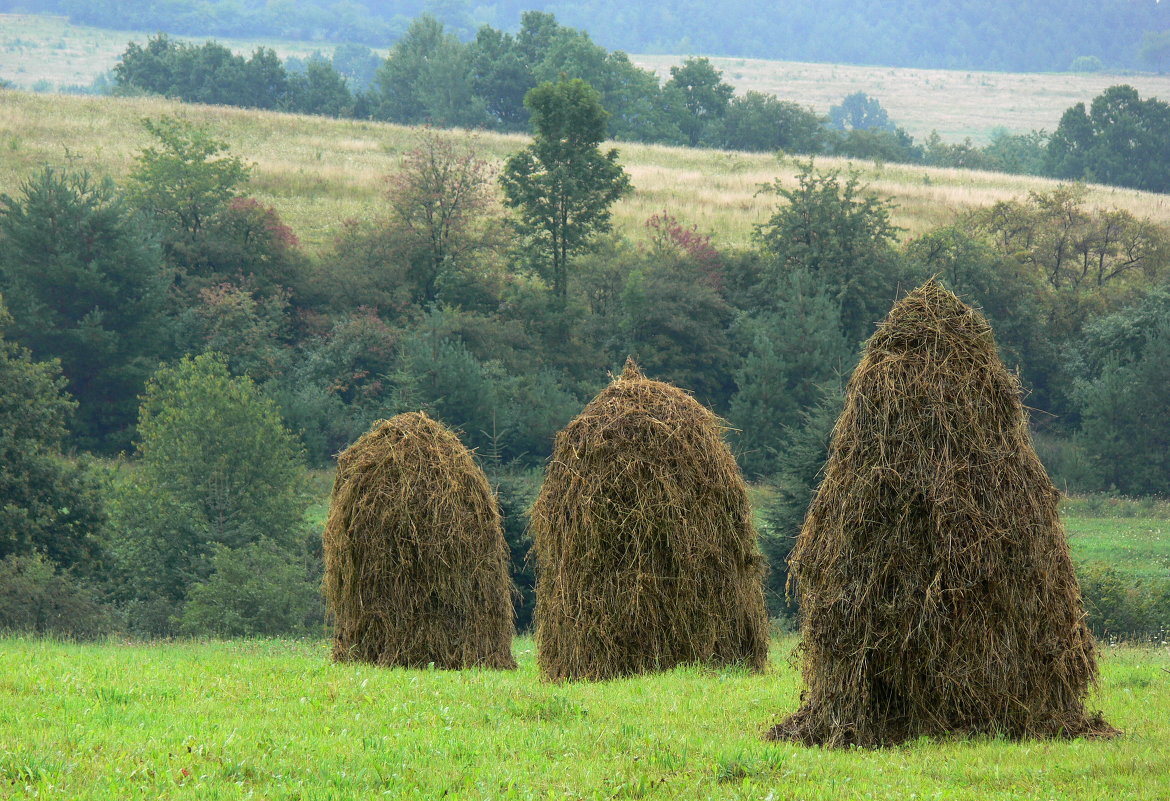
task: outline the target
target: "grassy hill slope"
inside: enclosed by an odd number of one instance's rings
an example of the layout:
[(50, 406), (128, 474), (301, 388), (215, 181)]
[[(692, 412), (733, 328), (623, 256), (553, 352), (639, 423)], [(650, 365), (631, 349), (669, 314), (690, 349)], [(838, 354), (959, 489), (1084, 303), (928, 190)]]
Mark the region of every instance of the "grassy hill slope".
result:
[[(402, 126), (219, 107), (185, 105), (167, 100), (40, 95), (0, 89), (0, 192), (12, 194), (29, 174), (43, 164), (72, 164), (121, 180), (133, 166), (135, 155), (150, 142), (140, 120), (174, 114), (212, 127), (236, 154), (256, 165), (249, 193), (277, 210), (311, 249), (327, 244), (344, 219), (377, 213), (386, 174), (395, 169), (399, 156), (414, 143), (415, 131)], [(790, 180), (795, 168), (767, 154), (749, 154), (621, 143), (621, 160), (631, 175), (636, 191), (615, 208), (617, 226), (633, 233), (650, 215), (666, 210), (685, 222), (714, 233), (719, 246), (743, 243), (776, 204), (775, 196), (757, 194), (760, 185), (778, 178)], [(897, 203), (893, 221), (911, 236), (950, 222), (963, 210), (1054, 186), (1054, 181), (1022, 176), (909, 166), (857, 163), (865, 183)], [(1106, 187), (1094, 187), (1091, 202), (1128, 209), (1139, 216), (1170, 225), (1170, 204), (1164, 196)], [(475, 135), (484, 154), (499, 160), (524, 145), (526, 137), (484, 133)], [(821, 167), (847, 167), (844, 159), (818, 159)]]

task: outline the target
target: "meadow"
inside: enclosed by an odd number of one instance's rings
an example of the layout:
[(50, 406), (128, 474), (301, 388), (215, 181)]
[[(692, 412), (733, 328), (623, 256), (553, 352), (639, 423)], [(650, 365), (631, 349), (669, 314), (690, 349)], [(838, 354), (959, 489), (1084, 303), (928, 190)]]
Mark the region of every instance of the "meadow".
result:
[(768, 674), (692, 668), (602, 683), (547, 684), (536, 675), (532, 641), (522, 637), (513, 644), (521, 666), (516, 672), (407, 670), (332, 664), (324, 640), (73, 644), (7, 637), (0, 646), (0, 798), (335, 799), (373, 798), (560, 799), (667, 798), (724, 799), (1165, 799), (1170, 766), (1170, 652), (1165, 646), (1103, 648), (1101, 681), (1089, 704), (1126, 732), (1111, 741), (922, 740), (878, 751), (830, 751), (761, 741), (766, 726), (798, 704), (798, 673), (791, 661), (793, 639), (776, 641)]
[[(1143, 96), (1170, 97), (1170, 76), (1147, 73), (1014, 73), (961, 70), (940, 70), (772, 61), (757, 59), (711, 57), (712, 64), (724, 73), (724, 79), (736, 87), (737, 92), (759, 91), (809, 106), (822, 113), (853, 92), (862, 91), (879, 100), (894, 122), (920, 141), (936, 130), (944, 141), (960, 141), (969, 137), (977, 144), (986, 144), (996, 130), (1003, 129), (1013, 133), (1056, 129), (1064, 110), (1081, 101), (1087, 104), (1110, 85), (1130, 84)], [(669, 78), (669, 67), (682, 62), (682, 57), (638, 55), (631, 58), (639, 66)]]
[[(136, 154), (152, 143), (140, 121), (172, 114), (208, 126), (231, 150), (255, 167), (247, 192), (277, 210), (311, 252), (327, 247), (345, 220), (378, 215), (387, 175), (395, 169), (402, 154), (416, 143), (417, 130), (390, 124), (178, 103), (158, 98), (120, 98), (43, 95), (0, 89), (0, 193), (16, 194), (22, 181), (43, 164), (67, 165), (123, 181), (133, 167)], [(747, 244), (756, 225), (768, 219), (779, 198), (759, 191), (762, 185), (778, 179), (790, 186), (797, 168), (792, 160), (769, 155), (623, 143), (617, 146), (636, 191), (615, 206), (614, 217), (617, 228), (636, 237), (646, 219), (663, 210), (713, 236), (717, 247)], [(825, 169), (854, 167), (873, 192), (894, 200), (893, 220), (907, 238), (952, 222), (966, 210), (1057, 186), (1053, 180), (1017, 175), (820, 158), (816, 164)], [(1094, 185), (1088, 198), (1091, 205), (1122, 208), (1162, 224), (1170, 224), (1170, 202), (1166, 196)], [(522, 135), (454, 132), (453, 137), (472, 138), (484, 157), (497, 162), (529, 141)]]

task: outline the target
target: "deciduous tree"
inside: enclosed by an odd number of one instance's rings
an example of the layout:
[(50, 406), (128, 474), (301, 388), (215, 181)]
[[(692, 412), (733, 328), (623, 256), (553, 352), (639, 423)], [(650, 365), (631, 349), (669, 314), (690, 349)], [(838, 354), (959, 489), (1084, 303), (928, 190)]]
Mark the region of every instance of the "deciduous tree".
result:
[(535, 130), (534, 143), (508, 158), (501, 176), (506, 205), (519, 211), (519, 227), (540, 249), (554, 293), (563, 303), (568, 293), (568, 266), (571, 255), (587, 248), (594, 235), (610, 229), (610, 206), (633, 188), (626, 173), (618, 163), (616, 148), (603, 154), (597, 146), (605, 139), (607, 112), (602, 108), (598, 93), (584, 81), (575, 79), (556, 83), (544, 83), (530, 91), (525, 98)]

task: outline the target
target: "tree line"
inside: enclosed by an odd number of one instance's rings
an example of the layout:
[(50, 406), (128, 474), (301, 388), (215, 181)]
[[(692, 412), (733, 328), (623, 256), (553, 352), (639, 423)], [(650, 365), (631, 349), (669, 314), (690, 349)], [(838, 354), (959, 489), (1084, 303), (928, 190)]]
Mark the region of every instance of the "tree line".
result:
[(388, 7), (374, 2), (325, 0), (227, 2), (223, 0), (170, 0), (166, 3), (127, 3), (114, 0), (25, 0), (0, 6), (68, 14), (72, 22), (124, 30), (161, 31), (194, 36), (265, 37), (387, 46), (404, 35), (412, 17), (424, 12), (432, 13), (463, 39), (470, 39), (483, 24), (509, 29), (525, 10), (551, 12), (584, 29), (605, 46), (640, 53), (705, 53), (775, 59), (915, 67), (1017, 71), (1064, 71), (1079, 61), (1100, 68), (1165, 67), (1166, 53), (1147, 49), (1147, 40), (1170, 30), (1170, 12), (1156, 0), (1074, 0), (1067, 2), (1036, 0), (1012, 4), (950, 0), (930, 4), (855, 0), (793, 0), (780, 4), (751, 0), (684, 0), (668, 6), (595, 0), (574, 3), (509, 0), (477, 5), (467, 0), (407, 0)]
[(798, 161), (796, 179), (763, 186), (777, 203), (748, 246), (729, 249), (665, 208), (637, 231), (613, 232), (608, 209), (632, 188), (615, 150), (602, 151), (607, 115), (599, 92), (577, 78), (542, 83), (525, 95), (534, 141), (498, 166), (481, 156), (472, 137), (422, 129), (412, 150), (388, 167), (385, 200), (361, 219), (345, 223), (323, 253), (307, 254), (277, 211), (247, 196), (251, 167), (211, 131), (172, 117), (144, 121), (152, 139), (121, 184), (72, 166), (37, 170), (11, 195), (0, 196), (0, 423), (0, 621), (39, 610), (27, 627), (73, 624), (90, 632), (114, 625), (138, 634), (272, 634), (319, 626), (319, 536), (306, 523), (305, 467), (322, 467), (380, 418), (420, 408), (458, 430), (483, 461), (500, 496), (526, 617), (531, 596), (524, 514), (555, 436), (631, 354), (648, 375), (684, 386), (729, 421), (731, 442), (744, 472), (777, 488), (764, 513), (773, 612), (783, 611), (784, 555), (807, 505), (858, 349), (898, 295), (933, 275), (984, 311), (995, 328), (1001, 351), (1026, 384), (1040, 451), (1061, 488), (1155, 495), (1170, 490), (1170, 420), (1163, 380), (1170, 366), (1170, 234), (1128, 212), (1089, 205), (1083, 185), (1069, 184), (981, 208), (907, 242), (890, 220), (891, 200), (872, 193), (855, 173)]
[(384, 60), (362, 46), (339, 47), (333, 55), (283, 64), (273, 51), (261, 47), (247, 59), (216, 43), (187, 44), (159, 34), (142, 45), (131, 43), (114, 69), (116, 92), (153, 93), (188, 101), (437, 126), (510, 131), (528, 131), (531, 119), (523, 97), (538, 84), (564, 77), (582, 79), (599, 91), (609, 115), (609, 132), (613, 139), (749, 151), (820, 155), (1019, 173), (1109, 184), (1159, 192), (1170, 192), (1170, 105), (1156, 98), (1141, 98), (1131, 86), (1113, 86), (1087, 104), (1079, 103), (1066, 110), (1055, 132), (996, 133), (988, 145), (944, 142), (936, 133), (919, 142), (896, 125), (877, 99), (856, 91), (825, 113), (752, 90), (739, 96), (706, 58), (690, 58), (672, 69), (666, 82), (632, 64), (624, 52), (604, 50), (583, 31), (560, 25), (550, 13), (526, 12), (517, 35), (482, 26), (471, 42), (464, 42), (429, 13), (415, 18)]

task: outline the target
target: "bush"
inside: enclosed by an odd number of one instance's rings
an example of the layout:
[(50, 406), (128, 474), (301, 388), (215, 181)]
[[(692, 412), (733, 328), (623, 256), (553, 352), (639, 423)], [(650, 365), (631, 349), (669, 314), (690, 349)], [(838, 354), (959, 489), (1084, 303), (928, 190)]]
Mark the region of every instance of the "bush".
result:
[(1054, 433), (1034, 432), (1033, 437), (1034, 446), (1054, 485), (1063, 492), (1067, 493), (1092, 491), (1100, 489), (1100, 484), (1085, 448), (1080, 439), (1064, 437)]
[(67, 572), (59, 571), (52, 562), (38, 552), (30, 555), (11, 555), (0, 562), (0, 631), (59, 636), (78, 639), (95, 639), (107, 634), (113, 629), (111, 616), (94, 591)]
[(320, 633), (321, 611), (319, 587), (309, 579), (304, 560), (265, 538), (240, 548), (219, 547), (212, 559), (214, 571), (206, 580), (193, 585), (188, 592), (188, 600), (179, 622), (183, 634), (222, 637), (267, 637), (302, 634)]
[(1110, 566), (1100, 563), (1078, 565), (1078, 576), (1090, 627), (1097, 637), (1118, 639), (1151, 637), (1165, 633), (1170, 626), (1170, 581), (1153, 581), (1136, 579), (1126, 576)]
[(1080, 73), (1094, 73), (1104, 71), (1104, 65), (1101, 59), (1096, 56), (1082, 56), (1074, 58), (1069, 67), (1069, 72)]
[(128, 628), (141, 635), (173, 635), (192, 586), (207, 582), (216, 571), (217, 545), (236, 550), (242, 557), (256, 554), (247, 548), (265, 537), (292, 553), (301, 546), (308, 498), (303, 491), (305, 473), (298, 442), (282, 424), (277, 408), (247, 377), (232, 377), (221, 357), (205, 354), (159, 370), (146, 389), (139, 423), (138, 462), (125, 481), (117, 482), (111, 500), (110, 550), (116, 571), (110, 592), (125, 610)]

